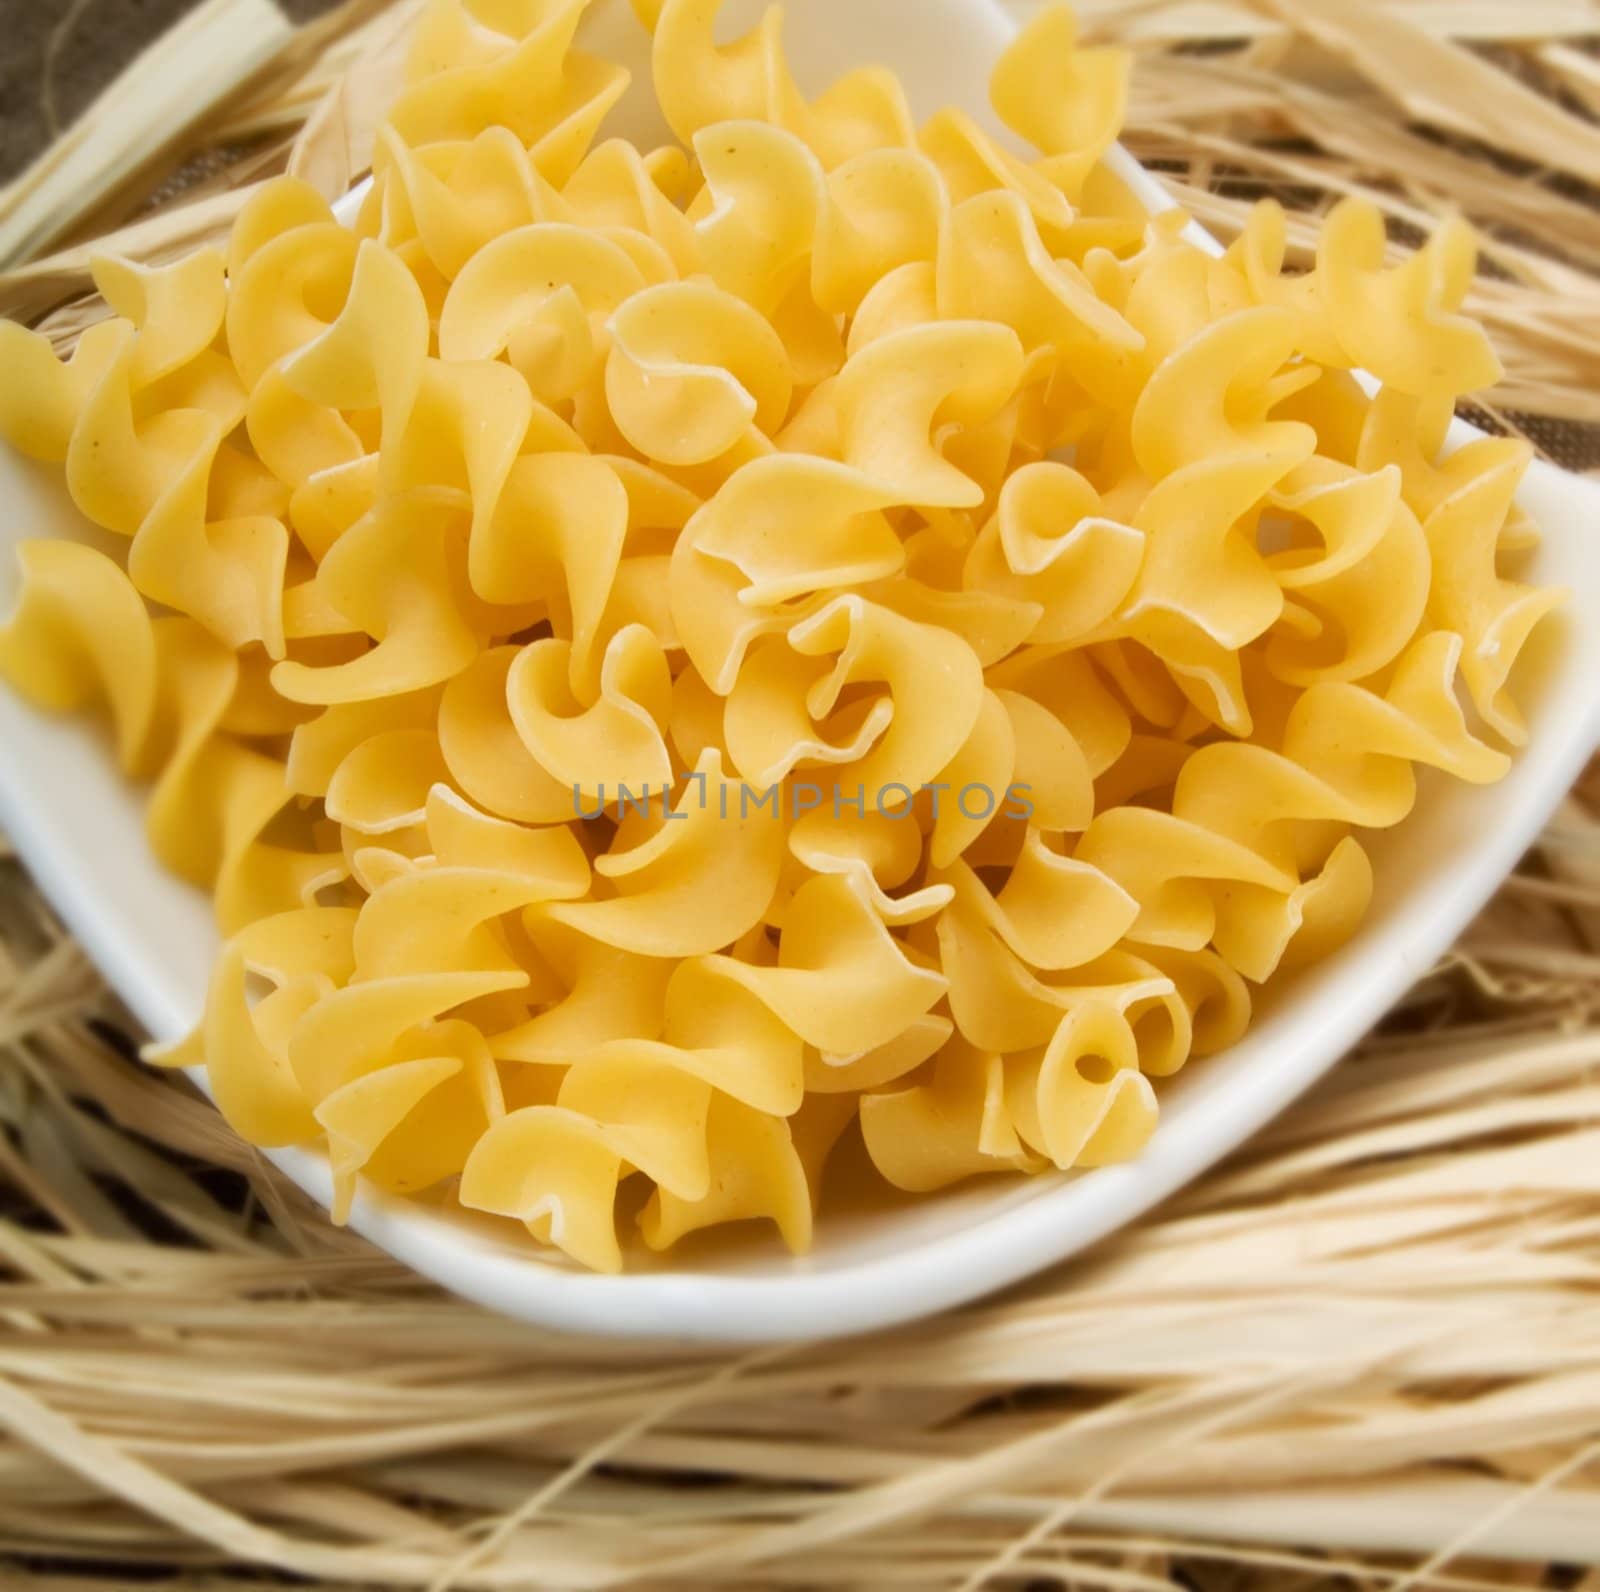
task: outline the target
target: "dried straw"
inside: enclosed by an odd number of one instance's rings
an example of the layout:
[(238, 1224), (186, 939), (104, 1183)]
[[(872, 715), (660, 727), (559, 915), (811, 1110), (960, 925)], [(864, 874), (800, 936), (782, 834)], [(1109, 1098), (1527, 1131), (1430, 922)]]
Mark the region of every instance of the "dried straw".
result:
[[(1600, 1525), (1600, 775), (1594, 773), (1457, 950), (1333, 1079), (1245, 1152), (1131, 1233), (1024, 1289), (937, 1322), (840, 1346), (699, 1359), (548, 1338), (442, 1296), (325, 1222), (191, 1095), (133, 1061), (127, 1023), (11, 861), (0, 863), (0, 1586), (64, 1592), (144, 1581), (195, 1592), (256, 1587), (267, 1569), (316, 1588), (1087, 1587), (1108, 1589), (1547, 1586), (1599, 1591)], [(1340, 192), (1370, 192), (1406, 227), (1459, 207), (1493, 234), (1477, 308), (1492, 321), (1512, 374), (1504, 405), (1569, 462), (1599, 462), (1600, 253), (1592, 209), (1600, 17), (1592, 0), (1261, 0), (1084, 0), (1093, 30), (1141, 53), (1133, 147), (1162, 164), (1199, 216), (1225, 231), (1256, 192), (1282, 192), (1306, 217)], [(148, 210), (115, 245), (154, 258), (224, 227), (248, 181), (282, 165), (303, 122), (296, 167), (333, 191), (351, 176), (393, 60), (394, 8), (356, 2), (256, 58), (247, 90), (213, 99), (187, 128), (146, 121), (166, 151), (138, 180), (208, 169), (186, 204)], [(25, 241), (0, 284), (0, 308), (49, 319), (64, 342), (92, 316), (80, 246), (43, 258)], [(117, 216), (130, 174), (108, 168), (71, 209), (48, 169), (0, 197), (0, 228), (27, 211), (70, 231)], [(133, 67), (117, 92), (146, 105), (165, 54)], [(320, 98), (357, 61), (360, 72), (334, 101)]]

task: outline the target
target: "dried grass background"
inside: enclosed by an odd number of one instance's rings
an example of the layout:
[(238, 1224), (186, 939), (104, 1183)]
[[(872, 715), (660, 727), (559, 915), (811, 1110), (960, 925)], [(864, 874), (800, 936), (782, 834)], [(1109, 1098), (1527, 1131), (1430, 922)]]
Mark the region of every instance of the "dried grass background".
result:
[[(1074, 1587), (1144, 1589), (1600, 1587), (1600, 776), (1590, 776), (1484, 918), (1355, 1058), (1248, 1150), (1124, 1237), (1022, 1290), (924, 1326), (842, 1345), (694, 1359), (545, 1337), (445, 1297), (323, 1221), (196, 1098), (133, 1061), (127, 1021), (8, 857), (0, 873), (0, 1587), (58, 1592), (148, 1585), (212, 1592), (280, 1584), (321, 1588)], [(1349, 190), (1377, 195), (1404, 239), (1454, 205), (1491, 234), (1475, 308), (1491, 322), (1511, 373), (1495, 416), (1576, 467), (1600, 464), (1600, 6), (1571, 0), (1079, 0), (1092, 32), (1140, 51), (1132, 144), (1219, 233), (1268, 190), (1307, 214)], [(409, 5), (350, 0), (311, 28), (292, 30), (265, 0), (205, 0), (188, 22), (130, 70), (37, 167), (0, 194), (0, 312), (44, 321), (63, 344), (102, 309), (87, 298), (85, 239), (114, 228), (116, 248), (157, 259), (224, 228), (250, 184), (289, 163), (333, 194), (355, 175)]]

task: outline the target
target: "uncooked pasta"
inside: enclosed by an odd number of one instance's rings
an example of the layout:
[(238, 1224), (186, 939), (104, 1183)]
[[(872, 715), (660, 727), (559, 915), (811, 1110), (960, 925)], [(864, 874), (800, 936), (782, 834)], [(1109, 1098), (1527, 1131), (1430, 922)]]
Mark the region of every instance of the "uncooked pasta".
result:
[(1374, 885), (1362, 835), (1408, 818), (1420, 765), (1478, 784), (1500, 779), (1527, 733), (1508, 686), (1525, 641), (1561, 599), (1502, 572), (1534, 534), (1514, 501), (1529, 449), (1498, 437), (1443, 451), (1455, 404), (1498, 379), (1494, 351), (1461, 309), (1477, 260), (1470, 230), (1452, 220), (1404, 264), (1387, 265), (1381, 216), (1352, 200), (1328, 216), (1313, 270), (1287, 272), (1284, 214), (1265, 203), (1223, 259), (1146, 213), (1104, 160), (1124, 116), (1130, 57), (1081, 46), (1067, 9), (1042, 13), (994, 71), (994, 129), (952, 109), (919, 126), (893, 73), (869, 66), (808, 99), (786, 66), (777, 9), (747, 38), (717, 43), (718, 0), (636, 0), (672, 144), (646, 150), (604, 135), (628, 74), (573, 42), (588, 0), (430, 0), (354, 226), (298, 181), (273, 182), (243, 208), (228, 246), (155, 268), (102, 258), (94, 277), (111, 311), (62, 363), (36, 333), (0, 323), (0, 430), (17, 449), (60, 464), (77, 509), (120, 542), (117, 557), (63, 539), (25, 542), (20, 606), (0, 634), (0, 673), (43, 710), (106, 709), (126, 774), (153, 783), (147, 832), (162, 863), (215, 895), (223, 943), (199, 1029), (159, 1060), (204, 1067), (227, 1120), (260, 1146), (323, 1145), (343, 1217), (360, 1182), (503, 1217), (588, 1268), (621, 1269), (632, 1229), (657, 1251), (705, 1228), (762, 1219), (803, 1252), (833, 1151), (850, 1134), (888, 1184), (922, 1194), (977, 1175), (1092, 1167), (1137, 1156), (1158, 1122), (1158, 1082), (1246, 1033), (1256, 991), (1356, 935)]

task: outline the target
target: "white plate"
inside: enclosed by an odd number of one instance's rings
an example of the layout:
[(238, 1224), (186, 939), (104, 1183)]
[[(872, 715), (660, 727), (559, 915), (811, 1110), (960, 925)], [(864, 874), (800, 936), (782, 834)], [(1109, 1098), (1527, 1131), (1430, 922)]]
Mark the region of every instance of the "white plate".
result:
[[(1600, 738), (1600, 488), (1539, 464), (1521, 499), (1547, 535), (1534, 578), (1573, 588), (1573, 606), (1535, 648), (1518, 684), (1533, 723), (1532, 743), (1503, 784), (1483, 791), (1427, 781), (1419, 810), (1401, 831), (1372, 845), (1379, 886), (1374, 912), (1356, 942), (1274, 1003), (1242, 1044), (1164, 1086), (1162, 1125), (1137, 1163), (1081, 1176), (990, 1180), (927, 1200), (824, 1215), (813, 1255), (794, 1261), (766, 1242), (700, 1249), (678, 1265), (613, 1278), (583, 1274), (520, 1243), (508, 1229), (369, 1194), (358, 1199), (352, 1224), (372, 1242), (457, 1293), (533, 1323), (592, 1334), (712, 1343), (766, 1341), (857, 1332), (924, 1316), (1016, 1281), (1076, 1252), (1146, 1211), (1252, 1134), (1319, 1077), (1448, 947), (1534, 840)], [(37, 716), (0, 688), (0, 820), (49, 897), (136, 1015), (158, 1039), (179, 1037), (197, 1017), (216, 940), (208, 903), (157, 868), (142, 835), (141, 802), (117, 775), (102, 736), (89, 724)], [(919, 116), (952, 102), (986, 116), (986, 72), (1015, 27), (992, 0), (808, 0), (790, 9), (789, 42), (798, 77), (812, 91), (852, 65), (881, 60), (902, 72)], [(49, 476), (0, 449), (0, 612), (9, 607), (16, 576), (10, 545), (31, 534), (91, 535)], [(586, 24), (588, 42), (635, 68), (635, 91), (610, 129), (638, 138), (661, 134), (649, 97), (646, 41), (623, 0), (602, 0)], [(327, 1204), (330, 1179), (319, 1155), (293, 1151), (273, 1158), (312, 1198)], [(1116, 165), (1155, 209), (1168, 207), (1160, 187), (1119, 150)], [(748, 26), (762, 0), (733, 0), (728, 21)]]

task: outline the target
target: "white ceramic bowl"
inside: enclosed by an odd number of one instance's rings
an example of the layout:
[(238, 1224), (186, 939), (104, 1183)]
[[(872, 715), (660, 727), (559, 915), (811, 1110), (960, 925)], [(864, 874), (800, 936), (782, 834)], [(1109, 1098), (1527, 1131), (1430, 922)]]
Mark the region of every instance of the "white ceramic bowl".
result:
[[(1427, 780), (1419, 809), (1402, 830), (1373, 844), (1379, 891), (1371, 918), (1353, 945), (1273, 1001), (1244, 1043), (1164, 1086), (1162, 1125), (1137, 1163), (1079, 1176), (989, 1180), (920, 1202), (824, 1214), (814, 1254), (794, 1261), (772, 1241), (691, 1252), (696, 1258), (615, 1278), (583, 1274), (519, 1242), (511, 1231), (368, 1193), (357, 1200), (352, 1224), (372, 1242), (453, 1291), (530, 1323), (591, 1334), (705, 1343), (756, 1342), (853, 1333), (927, 1315), (1019, 1280), (1095, 1242), (1171, 1194), (1268, 1121), (1329, 1068), (1450, 944), (1531, 844), (1600, 739), (1600, 486), (1536, 465), (1521, 499), (1547, 535), (1534, 575), (1574, 590), (1572, 607), (1535, 648), (1519, 683), (1533, 726), (1532, 743), (1503, 785), (1481, 791)], [(118, 778), (103, 737), (89, 724), (36, 716), (0, 687), (0, 821), (69, 925), (139, 1019), (161, 1040), (187, 1032), (200, 1009), (216, 938), (207, 901), (158, 869), (144, 842), (139, 796)], [(880, 60), (902, 73), (919, 116), (953, 102), (987, 118), (987, 71), (1015, 27), (994, 0), (807, 0), (790, 8), (789, 42), (797, 74), (811, 92), (850, 66)], [(0, 449), (0, 613), (9, 608), (17, 576), (10, 546), (27, 535), (93, 536), (46, 473)], [(624, 0), (601, 0), (585, 25), (589, 43), (635, 68), (635, 90), (610, 128), (638, 139), (664, 135), (650, 99), (647, 45)], [(316, 1153), (279, 1153), (275, 1162), (317, 1201), (327, 1204), (330, 1178)], [(1169, 207), (1161, 188), (1119, 149), (1115, 165), (1155, 209)], [(764, 0), (733, 0), (727, 22), (748, 27)]]

